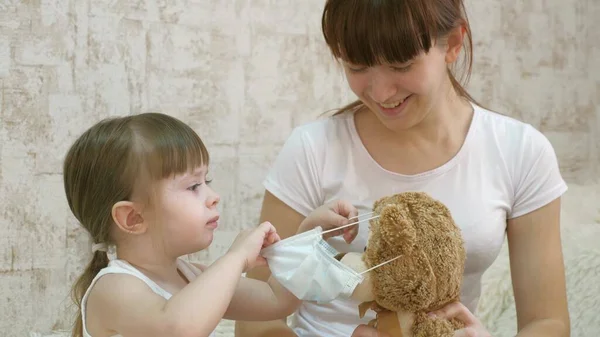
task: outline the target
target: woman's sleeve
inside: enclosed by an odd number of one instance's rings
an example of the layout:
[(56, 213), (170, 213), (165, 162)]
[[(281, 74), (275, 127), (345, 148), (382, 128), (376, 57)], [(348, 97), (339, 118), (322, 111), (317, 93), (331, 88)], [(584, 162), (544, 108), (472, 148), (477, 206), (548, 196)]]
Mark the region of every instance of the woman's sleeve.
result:
[[(294, 130), (281, 149), (263, 184), (269, 192), (296, 211), (306, 216), (316, 208), (322, 205), (322, 193), (320, 179), (321, 167), (322, 163), (318, 163), (316, 158), (322, 157), (317, 155), (313, 137), (306, 131), (305, 127), (294, 128)], [(323, 151), (324, 147), (322, 143), (320, 147)]]
[(567, 190), (567, 186), (561, 175), (557, 158), (553, 147), (549, 140), (540, 132), (529, 125), (520, 146), (520, 154), (514, 162), (515, 192), (512, 210), (508, 218), (515, 218), (524, 215), (544, 206), (562, 195)]

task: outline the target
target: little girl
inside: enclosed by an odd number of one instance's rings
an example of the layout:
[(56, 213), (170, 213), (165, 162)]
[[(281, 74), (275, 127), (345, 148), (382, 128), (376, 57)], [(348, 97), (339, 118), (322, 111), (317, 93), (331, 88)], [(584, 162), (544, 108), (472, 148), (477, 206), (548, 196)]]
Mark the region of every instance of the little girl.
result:
[[(219, 213), (216, 208), (220, 198), (209, 186), (208, 171), (209, 155), (202, 141), (189, 126), (169, 115), (148, 113), (101, 121), (82, 134), (70, 148), (64, 161), (64, 185), (70, 210), (93, 238), (93, 258), (73, 288), (73, 296), (80, 310), (73, 332), (74, 337), (127, 336), (209, 336), (222, 318), (237, 320), (273, 320), (283, 318), (295, 311), (301, 302), (272, 278), (267, 283), (240, 277), (243, 272), (267, 262), (259, 255), (261, 249), (279, 240), (274, 227), (266, 222), (251, 230), (241, 231), (227, 253), (209, 267), (189, 263), (179, 257), (207, 248), (213, 240), (213, 232), (218, 226)], [(335, 227), (345, 223), (331, 216), (330, 225), (321, 208), (308, 218), (302, 230), (316, 226)], [(115, 247), (116, 258), (109, 259), (108, 249)], [(356, 233), (354, 229), (344, 235), (350, 241)], [(347, 205), (346, 216), (356, 210)]]

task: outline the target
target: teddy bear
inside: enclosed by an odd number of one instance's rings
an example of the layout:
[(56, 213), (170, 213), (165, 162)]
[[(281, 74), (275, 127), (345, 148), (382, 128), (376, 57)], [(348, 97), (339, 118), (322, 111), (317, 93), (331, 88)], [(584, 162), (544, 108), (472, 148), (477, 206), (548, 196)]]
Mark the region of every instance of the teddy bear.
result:
[(363, 281), (352, 293), (351, 298), (361, 303), (358, 308), (361, 319), (368, 309), (376, 311), (376, 318), (368, 324), (394, 337), (452, 337), (455, 331), (464, 326), (459, 320), (428, 317), (427, 313), (441, 308), (448, 303), (459, 300), (466, 253), (460, 228), (456, 225), (447, 206), (423, 192), (406, 192), (381, 198), (374, 203), (373, 210), (380, 217), (370, 220), (369, 236), (364, 253), (351, 253), (341, 254), (336, 258), (358, 272), (365, 272)]

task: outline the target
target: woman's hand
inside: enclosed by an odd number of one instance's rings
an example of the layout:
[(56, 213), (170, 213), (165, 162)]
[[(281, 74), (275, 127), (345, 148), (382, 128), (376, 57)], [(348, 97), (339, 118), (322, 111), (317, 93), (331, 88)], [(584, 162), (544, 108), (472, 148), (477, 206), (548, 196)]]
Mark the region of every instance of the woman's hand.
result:
[(455, 318), (465, 324), (464, 328), (456, 331), (453, 337), (491, 337), (490, 333), (485, 328), (481, 322), (474, 316), (466, 306), (459, 302), (453, 302), (438, 310), (429, 314), (433, 316), (448, 319)]
[[(358, 210), (349, 202), (345, 200), (335, 200), (316, 209), (305, 218), (300, 225), (298, 232), (299, 233), (311, 230), (320, 225), (324, 231), (345, 225), (351, 223), (349, 218), (358, 217)], [(358, 224), (324, 234), (325, 239), (343, 234), (344, 240), (348, 243), (350, 243), (354, 240), (358, 233)]]
[(379, 332), (374, 328), (366, 325), (359, 325), (354, 331), (351, 337), (393, 337), (388, 334)]

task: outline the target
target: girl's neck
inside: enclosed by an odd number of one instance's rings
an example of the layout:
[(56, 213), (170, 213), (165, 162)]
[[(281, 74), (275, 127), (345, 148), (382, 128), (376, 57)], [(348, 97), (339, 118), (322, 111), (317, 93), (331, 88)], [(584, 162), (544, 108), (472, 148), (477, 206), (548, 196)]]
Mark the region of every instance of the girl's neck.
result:
[(152, 243), (145, 243), (140, 240), (136, 242), (129, 242), (117, 245), (117, 255), (118, 259), (124, 260), (151, 278), (160, 281), (167, 282), (171, 282), (180, 277), (177, 265), (177, 257), (169, 257)]

